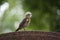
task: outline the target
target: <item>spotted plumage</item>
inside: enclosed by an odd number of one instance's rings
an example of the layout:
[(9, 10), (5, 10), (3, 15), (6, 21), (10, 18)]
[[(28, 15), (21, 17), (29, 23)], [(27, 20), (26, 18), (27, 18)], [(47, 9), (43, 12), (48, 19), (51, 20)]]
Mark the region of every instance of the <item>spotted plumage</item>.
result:
[(19, 25), (19, 26), (16, 31), (18, 31), (23, 28), (25, 31), (25, 27), (27, 27), (29, 25), (31, 17), (31, 14), (29, 14), (31, 12), (27, 12), (28, 14), (26, 14), (26, 16), (23, 20)]

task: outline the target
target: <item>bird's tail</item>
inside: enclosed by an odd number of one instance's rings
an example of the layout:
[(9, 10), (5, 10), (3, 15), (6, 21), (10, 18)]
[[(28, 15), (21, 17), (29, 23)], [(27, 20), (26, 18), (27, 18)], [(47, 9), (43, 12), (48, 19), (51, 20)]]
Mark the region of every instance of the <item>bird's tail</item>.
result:
[(15, 32), (19, 31), (20, 28), (18, 28)]

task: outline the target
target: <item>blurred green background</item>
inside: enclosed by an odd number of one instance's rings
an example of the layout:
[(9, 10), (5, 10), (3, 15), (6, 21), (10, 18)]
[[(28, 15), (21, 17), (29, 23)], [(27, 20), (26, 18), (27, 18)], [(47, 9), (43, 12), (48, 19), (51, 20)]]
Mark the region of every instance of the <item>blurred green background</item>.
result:
[(29, 26), (29, 27), (26, 28), (27, 32), (29, 30), (36, 30), (34, 31), (38, 30), (43, 31), (50, 32), (58, 30), (60, 30), (60, 0), (0, 0), (0, 35), (2, 33), (13, 32), (17, 29), (19, 24), (24, 17), (25, 12), (30, 11), (32, 14), (31, 22)]

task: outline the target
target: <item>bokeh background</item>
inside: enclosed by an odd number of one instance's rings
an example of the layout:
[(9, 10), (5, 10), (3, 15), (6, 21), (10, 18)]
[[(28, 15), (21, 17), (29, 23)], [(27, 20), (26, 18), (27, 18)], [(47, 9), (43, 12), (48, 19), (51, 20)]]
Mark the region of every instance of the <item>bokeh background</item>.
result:
[(31, 31), (32, 30), (36, 31), (40, 30), (41, 31), (52, 32), (58, 30), (60, 30), (60, 0), (0, 0), (0, 35), (2, 33), (15, 32), (15, 31), (18, 27), (20, 22), (21, 22), (24, 17), (25, 12), (26, 12), (30, 11), (32, 14), (31, 22), (29, 26), (29, 27), (26, 28), (27, 31)]

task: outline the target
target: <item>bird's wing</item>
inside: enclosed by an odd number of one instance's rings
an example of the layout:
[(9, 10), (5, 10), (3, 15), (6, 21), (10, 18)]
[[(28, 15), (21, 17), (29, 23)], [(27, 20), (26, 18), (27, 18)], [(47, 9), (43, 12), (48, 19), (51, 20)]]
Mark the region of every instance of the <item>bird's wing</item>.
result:
[(26, 21), (26, 19), (22, 19), (24, 20), (19, 24), (19, 27), (23, 27), (23, 26)]

